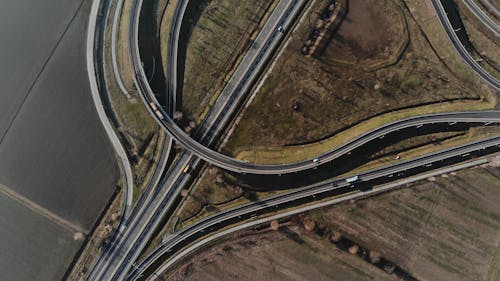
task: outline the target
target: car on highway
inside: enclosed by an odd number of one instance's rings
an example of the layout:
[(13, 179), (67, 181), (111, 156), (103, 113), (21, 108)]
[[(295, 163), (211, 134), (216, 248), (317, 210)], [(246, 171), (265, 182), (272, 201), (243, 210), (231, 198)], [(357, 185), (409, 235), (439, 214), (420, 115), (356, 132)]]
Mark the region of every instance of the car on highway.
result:
[(357, 176), (350, 177), (346, 179), (346, 182), (349, 183), (353, 183), (359, 181), (359, 176), (355, 175)]

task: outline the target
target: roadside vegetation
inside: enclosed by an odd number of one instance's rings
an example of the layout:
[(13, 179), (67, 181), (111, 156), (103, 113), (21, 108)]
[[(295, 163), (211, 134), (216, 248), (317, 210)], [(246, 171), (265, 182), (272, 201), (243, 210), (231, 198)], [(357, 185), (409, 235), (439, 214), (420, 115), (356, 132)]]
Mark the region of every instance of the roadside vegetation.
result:
[(257, 163), (274, 164), (296, 162), (302, 160), (307, 159), (333, 149), (342, 145), (366, 132), (388, 123), (418, 115), (436, 113), (455, 111), (463, 111), (465, 107), (468, 110), (479, 110), (492, 108), (496, 103), (488, 99), (483, 101), (457, 101), (433, 104), (419, 107), (401, 110), (377, 116), (361, 122), (330, 137), (316, 142), (290, 146), (279, 147), (271, 146), (257, 146), (250, 149), (246, 148), (238, 150), (237, 158)]
[(420, 156), (438, 151), (447, 149), (475, 141), (495, 136), (500, 134), (500, 127), (496, 126), (491, 126), (489, 127), (474, 127), (464, 131), (458, 131), (448, 132), (410, 138), (399, 142), (383, 149), (372, 155), (371, 154), (370, 161), (348, 172), (348, 174), (354, 174), (387, 165), (395, 163), (399, 161), (410, 160)]
[[(332, 1), (313, 1), (305, 18), (292, 36), (288, 45), (247, 110), (223, 150), (242, 159), (258, 163), (284, 163), (298, 161), (309, 158), (341, 145), (369, 130), (390, 122), (417, 115), (453, 111), (491, 109), (497, 106), (496, 95), (492, 93), (464, 68), (460, 58), (449, 54), (455, 54), (443, 32), (431, 25), (431, 7), (421, 3), (407, 6), (405, 2), (388, 0), (375, 3), (349, 1), (352, 14), (343, 20), (350, 22), (347, 26), (339, 26), (330, 43), (323, 52), (315, 51), (311, 58), (305, 58), (302, 47), (315, 45), (302, 39), (311, 37), (311, 30), (324, 23), (317, 20), (318, 12), (323, 9), (336, 10), (324, 4)], [(204, 171), (191, 189), (184, 192), (184, 202), (177, 211), (176, 228), (182, 228), (214, 212), (247, 202), (249, 198), (262, 198), (274, 193), (254, 192), (249, 196), (247, 188), (242, 188), (245, 182), (211, 166)], [(500, 130), (495, 126), (453, 130), (437, 133), (426, 133), (420, 136), (406, 135), (402, 139), (380, 149), (367, 151), (355, 165), (348, 165), (355, 173), (415, 157), (497, 134)], [(310, 180), (324, 180), (348, 172), (345, 167), (332, 172), (330, 168), (319, 168)], [(370, 30), (371, 25), (388, 27), (366, 37), (359, 29)], [(369, 19), (370, 26), (356, 26), (353, 22), (361, 17)], [(343, 90), (349, 93), (349, 104), (339, 97)], [(304, 141), (304, 135), (316, 136), (310, 140)], [(298, 99), (295, 90), (304, 95)], [(305, 110), (303, 99), (309, 101)], [(326, 137), (315, 133), (325, 131)], [(284, 89), (277, 87), (276, 83), (281, 83)], [(274, 125), (264, 126), (262, 122)], [(313, 118), (318, 122), (308, 122)]]
[(219, 210), (218, 206), (222, 206), (245, 195), (244, 194), (244, 190), (240, 187), (232, 184), (226, 180), (227, 175), (218, 168), (216, 167), (210, 166), (204, 170), (204, 171), (196, 183), (197, 188), (195, 193), (190, 194), (186, 189), (183, 194), (186, 199), (183, 203), (182, 207), (182, 211), (178, 213), (180, 222), (183, 222), (192, 218), (206, 211), (211, 212), (215, 212)]
[(183, 200), (179, 207), (175, 213), (175, 223), (174, 228), (178, 230), (217, 212), (239, 205), (245, 204), (256, 200), (260, 198), (265, 198), (275, 193), (271, 191), (267, 192), (259, 192), (245, 188), (240, 186), (237, 179), (233, 176), (216, 167), (208, 165), (201, 173), (198, 180), (194, 183), (192, 188), (184, 190), (182, 194)]
[(71, 268), (68, 269), (68, 276), (66, 280), (71, 281), (78, 281), (83, 280), (89, 270), (101, 252), (103, 248), (107, 246), (110, 241), (109, 239), (118, 226), (120, 218), (121, 208), (124, 200), (123, 196), (124, 192), (120, 192), (113, 197), (110, 205), (104, 214), (99, 224), (90, 236), (85, 237), (85, 242), (82, 246), (81, 253), (76, 257), (74, 263)]
[[(158, 160), (161, 144), (166, 136), (152, 118), (146, 109), (133, 84), (132, 67), (129, 56), (128, 43), (129, 20), (132, 1), (125, 0), (119, 23), (117, 49), (117, 60), (121, 76), (131, 98), (127, 98), (121, 91), (118, 85), (113, 72), (111, 57), (111, 34), (114, 14), (116, 7), (116, 0), (111, 4), (106, 23), (104, 51), (104, 74), (106, 81), (106, 87), (108, 99), (103, 99), (103, 103), (108, 107), (111, 121), (128, 155), (132, 170), (134, 181), (134, 202), (140, 193), (143, 186), (151, 175), (155, 164)], [(110, 243), (111, 236), (118, 226), (123, 208), (125, 192), (123, 187), (111, 200), (97, 227), (86, 239), (86, 243), (82, 246), (81, 253), (70, 270), (67, 280), (82, 280), (104, 247)], [(119, 184), (124, 187), (123, 179)]]
[(214, 245), (210, 245), (177, 267), (162, 276), (163, 280), (173, 281), (182, 280), (190, 281), (205, 280), (218, 280), (222, 281), (237, 280), (245, 281), (262, 280), (284, 281), (295, 280), (350, 280), (357, 281), (380, 280), (397, 280), (382, 269), (369, 264), (358, 256), (350, 253), (347, 249), (335, 246), (335, 243), (329, 241), (326, 235), (321, 236), (311, 231), (306, 230), (299, 218), (295, 221), (279, 222), (273, 222), (271, 226), (263, 226), (259, 229), (246, 230), (229, 236)]
[(171, 25), (176, 7), (178, 3), (178, 0), (162, 0), (162, 3), (166, 1), (161, 18), (159, 22), (160, 29), (159, 34), (160, 48), (162, 63), (164, 71), (165, 77), (168, 77), (168, 71), (167, 56), (169, 48), (169, 34), (171, 29)]
[[(450, 129), (443, 132), (426, 134), (412, 137), (388, 136), (381, 141), (388, 142), (386, 146), (379, 147), (375, 150), (365, 148), (362, 153), (354, 153), (344, 162), (336, 162), (334, 166), (326, 164), (311, 172), (307, 182), (302, 184), (311, 184), (337, 177), (343, 177), (403, 161), (434, 152), (500, 134), (500, 126), (485, 126)], [(281, 192), (287, 192), (286, 187), (290, 184), (284, 181), (280, 187), (280, 181), (273, 181), (274, 188), (267, 186), (265, 188), (257, 183), (249, 182), (243, 177), (238, 177), (212, 166), (207, 166), (190, 188), (182, 192), (183, 200), (175, 213), (175, 219), (170, 222), (169, 229), (182, 229), (187, 226), (219, 211), (268, 197)]]
[[(182, 102), (182, 111), (188, 119), (198, 121), (206, 107), (211, 101), (222, 90), (228, 76), (249, 47), (254, 36), (259, 30), (268, 12), (272, 11), (274, 0), (202, 0), (194, 8), (188, 9), (189, 13), (186, 17), (190, 26), (184, 34), (187, 36), (183, 39), (186, 48), (183, 59), (182, 54), (182, 46), (180, 49), (181, 55), (179, 63), (184, 66), (184, 73), (179, 69), (179, 75), (183, 75)], [(168, 33), (163, 33), (163, 42), (167, 42)]]
[(303, 47), (311, 45), (311, 35), (322, 25), (321, 12), (333, 1), (317, 0), (312, 3), (303, 20), (294, 31), (249, 105), (242, 114), (241, 122), (236, 125), (221, 152), (238, 158), (259, 163), (285, 163), (311, 158), (371, 129), (387, 122), (414, 115), (459, 110), (471, 110), (490, 109), (496, 106), (497, 95), (490, 90), (468, 69), (457, 55), (433, 15), (432, 7), (425, 1), (421, 2), (396, 0), (372, 1), (348, 0), (349, 10), (334, 32), (329, 43), (322, 52), (317, 52), (312, 56), (304, 56)]
[(238, 280), (289, 280), (293, 279), (316, 280), (324, 279), (333, 280), (376, 280), (430, 280), (498, 280), (499, 264), (500, 207), (495, 200), (500, 195), (498, 187), (500, 174), (499, 164), (494, 162), (484, 166), (447, 174), (414, 183), (409, 187), (381, 194), (365, 199), (347, 202), (298, 215), (255, 228), (230, 235), (209, 246), (202, 249), (163, 276), (164, 280), (234, 280), (237, 275)]
[[(111, 30), (115, 6), (112, 6), (108, 19), (106, 33), (107, 44), (105, 44), (105, 72), (106, 82), (112, 114), (114, 116), (116, 129), (119, 136), (128, 153), (129, 159), (131, 163), (134, 180), (134, 201), (139, 196), (141, 191), (151, 175), (160, 156), (163, 143), (167, 136), (159, 127), (146, 109), (133, 83), (132, 73), (133, 73), (128, 46), (129, 21), (132, 1), (125, 1), (120, 21), (117, 49), (117, 60), (121, 76), (131, 98), (126, 97), (119, 88), (113, 72), (111, 57)], [(161, 12), (164, 9), (158, 8)], [(165, 1), (159, 1), (160, 4)], [(162, 18), (158, 15), (158, 19)]]

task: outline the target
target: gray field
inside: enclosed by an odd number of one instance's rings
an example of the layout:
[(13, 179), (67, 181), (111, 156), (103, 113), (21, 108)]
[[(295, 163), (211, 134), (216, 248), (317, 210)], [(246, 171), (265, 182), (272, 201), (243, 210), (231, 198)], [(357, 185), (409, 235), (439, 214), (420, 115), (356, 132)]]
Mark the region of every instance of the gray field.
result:
[(0, 240), (0, 280), (19, 281), (53, 281), (61, 279), (80, 245), (81, 241), (74, 240), (72, 234), (59, 226), (51, 222), (45, 218), (36, 214), (18, 202), (0, 193)]
[(80, 6), (83, 0), (46, 0), (42, 1), (30, 0), (23, 0), (9, 1), (0, 1), (0, 83), (1, 87), (0, 102), (0, 138), (4, 135), (11, 121), (27, 95), (33, 83), (57, 44), (58, 40), (62, 35), (66, 27)]
[[(6, 17), (0, 17), (2, 32), (8, 27), (19, 26), (19, 37), (14, 36), (15, 31), (8, 31), (9, 36), (2, 37), (1, 57), (2, 63), (0, 113), (6, 108), (16, 108), (19, 100), (23, 100), (29, 85), (36, 80), (35, 84), (20, 108), (0, 145), (0, 183), (8, 187), (54, 213), (85, 229), (90, 228), (110, 197), (114, 190), (118, 173), (112, 149), (98, 118), (91, 97), (86, 70), (85, 53), (85, 45), (87, 17), (91, 2), (87, 0), (82, 8), (78, 9), (80, 1), (55, 0), (47, 1), (4, 1), (0, 2), (0, 14)], [(39, 67), (77, 10), (78, 14), (72, 22), (51, 56), (39, 77), (35, 79), (31, 72)], [(8, 64), (3, 64), (7, 57), (20, 58), (20, 64), (12, 75), (5, 77), (13, 61)], [(3, 46), (6, 45), (21, 45), (20, 51)], [(5, 37), (17, 42), (4, 44)], [(1, 125), (8, 116), (1, 115)], [(30, 31), (26, 35), (24, 28)], [(6, 128), (2, 125), (0, 131)], [(28, 54), (30, 58), (23, 58)]]
[[(90, 91), (86, 69), (85, 52), (86, 28), (91, 1), (87, 0), (23, 0), (19, 1), (0, 1), (0, 184), (64, 219), (87, 230), (91, 227), (113, 193), (118, 175), (116, 161), (110, 144), (95, 111)], [(0, 280), (29, 280), (52, 281), (61, 279), (83, 241), (73, 240), (73, 233), (0, 193)]]

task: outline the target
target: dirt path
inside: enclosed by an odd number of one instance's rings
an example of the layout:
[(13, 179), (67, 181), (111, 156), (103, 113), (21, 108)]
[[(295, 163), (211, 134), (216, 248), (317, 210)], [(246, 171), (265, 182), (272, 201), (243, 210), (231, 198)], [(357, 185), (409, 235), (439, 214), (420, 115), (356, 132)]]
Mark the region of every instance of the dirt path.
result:
[(17, 193), (11, 189), (1, 184), (0, 185), (0, 193), (9, 197), (15, 200), (34, 212), (40, 215), (61, 226), (65, 229), (70, 231), (75, 234), (75, 237), (88, 233), (84, 229), (77, 225), (69, 221), (62, 218), (54, 213), (43, 207), (37, 204), (25, 197)]

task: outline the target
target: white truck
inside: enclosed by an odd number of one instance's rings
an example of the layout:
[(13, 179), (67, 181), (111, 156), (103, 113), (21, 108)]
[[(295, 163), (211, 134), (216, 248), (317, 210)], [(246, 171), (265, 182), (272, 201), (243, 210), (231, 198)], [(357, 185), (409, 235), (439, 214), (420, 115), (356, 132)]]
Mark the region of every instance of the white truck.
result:
[(157, 115), (159, 119), (164, 120), (164, 117), (161, 112), (157, 109), (155, 110), (154, 111), (156, 115)]
[(351, 177), (346, 179), (346, 182), (349, 183), (353, 183), (359, 181), (359, 176), (356, 175), (356, 176)]

